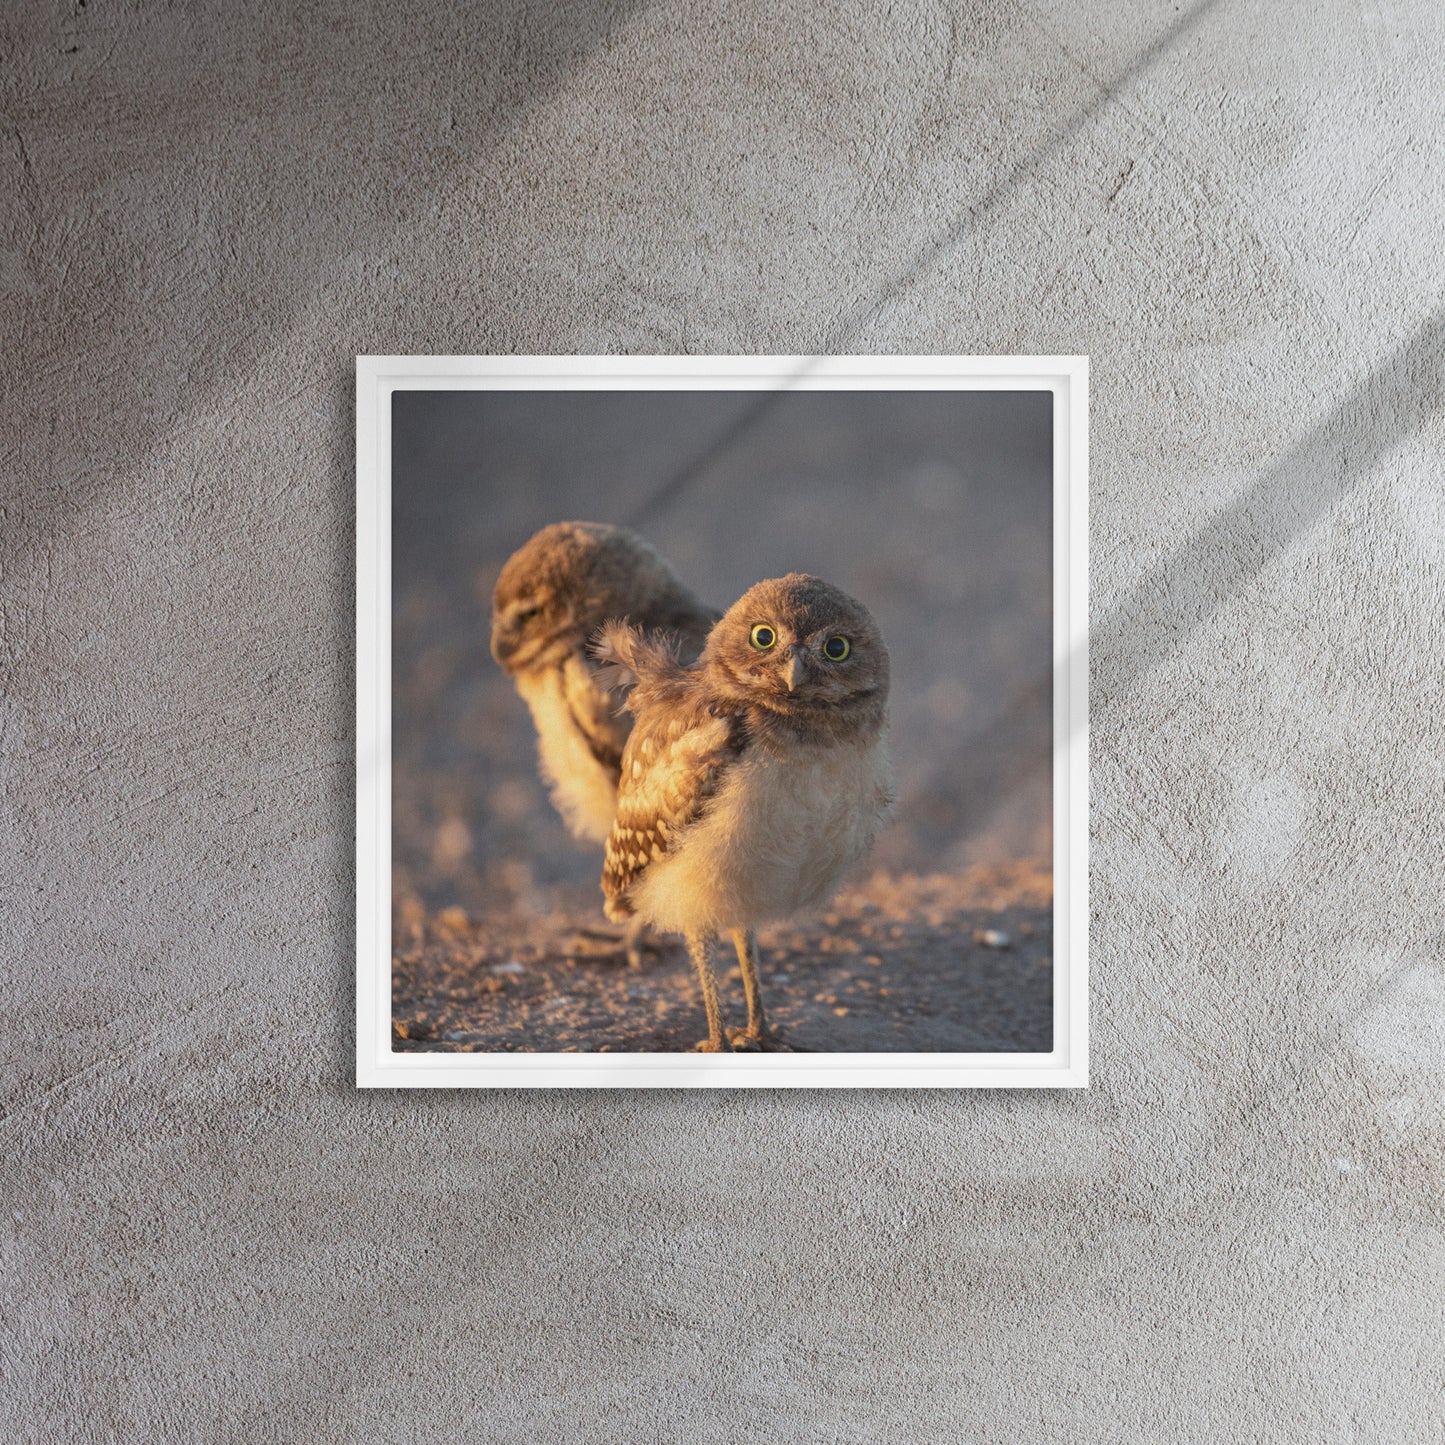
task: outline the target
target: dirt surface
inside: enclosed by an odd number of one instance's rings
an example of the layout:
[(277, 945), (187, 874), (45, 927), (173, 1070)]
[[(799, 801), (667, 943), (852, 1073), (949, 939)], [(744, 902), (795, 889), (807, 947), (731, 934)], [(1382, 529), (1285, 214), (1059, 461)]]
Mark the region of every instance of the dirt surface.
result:
[[(760, 933), (763, 992), (770, 1019), (794, 1049), (829, 1051), (1047, 1051), (1051, 1047), (1052, 923), (1050, 879), (1028, 865), (898, 880), (880, 876), (845, 891), (823, 916), (775, 925)], [(707, 1032), (695, 973), (680, 940), (660, 936), (646, 949), (641, 967), (629, 967), (619, 930), (592, 916), (475, 920), (456, 908), (401, 920), (398, 930), (406, 939), (393, 964), (393, 1047), (406, 1051), (688, 1051)], [(743, 988), (731, 947), (719, 955), (719, 976), (729, 1023), (744, 1022)]]

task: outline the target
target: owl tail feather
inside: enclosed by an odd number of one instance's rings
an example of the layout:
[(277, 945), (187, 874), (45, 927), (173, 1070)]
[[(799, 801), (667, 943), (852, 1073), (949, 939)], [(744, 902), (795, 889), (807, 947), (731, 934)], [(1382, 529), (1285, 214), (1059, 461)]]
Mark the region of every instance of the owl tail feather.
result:
[(621, 619), (606, 622), (594, 635), (588, 648), (600, 666), (594, 677), (599, 686), (608, 691), (625, 691), (641, 683), (657, 682), (669, 678), (680, 670), (674, 643), (660, 632), (645, 636), (641, 631)]
[(632, 664), (634, 646), (642, 640), (638, 631), (623, 621), (615, 620), (604, 624), (594, 634), (589, 644), (589, 652), (600, 665), (594, 678), (598, 685), (609, 692), (629, 689), (638, 682), (638, 674)]

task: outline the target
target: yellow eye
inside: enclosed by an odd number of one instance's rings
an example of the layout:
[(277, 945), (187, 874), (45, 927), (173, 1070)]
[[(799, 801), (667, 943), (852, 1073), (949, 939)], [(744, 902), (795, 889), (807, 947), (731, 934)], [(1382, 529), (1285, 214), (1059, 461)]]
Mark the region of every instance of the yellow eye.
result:
[(750, 635), (751, 645), (758, 650), (767, 650), (773, 647), (777, 639), (776, 631), (766, 623), (758, 623), (753, 626)]
[(834, 636), (827, 639), (823, 645), (823, 653), (825, 657), (834, 662), (840, 662), (847, 659), (851, 651), (851, 645), (847, 638), (840, 636)]

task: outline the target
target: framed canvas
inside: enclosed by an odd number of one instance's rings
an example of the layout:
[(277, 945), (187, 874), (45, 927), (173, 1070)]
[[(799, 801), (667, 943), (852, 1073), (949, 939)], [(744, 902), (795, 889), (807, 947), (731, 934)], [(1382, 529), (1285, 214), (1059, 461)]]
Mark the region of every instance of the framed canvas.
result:
[[(364, 1087), (1082, 1087), (1088, 1083), (1087, 359), (1082, 357), (366, 357), (357, 359), (357, 1082)], [(609, 583), (576, 582), (583, 547), (609, 549)]]

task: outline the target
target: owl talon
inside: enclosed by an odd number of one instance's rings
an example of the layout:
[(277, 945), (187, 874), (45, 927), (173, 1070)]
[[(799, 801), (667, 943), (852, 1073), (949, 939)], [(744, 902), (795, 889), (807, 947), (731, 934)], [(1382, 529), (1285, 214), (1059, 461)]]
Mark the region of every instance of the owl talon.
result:
[(711, 1053), (732, 1052), (732, 1046), (725, 1040), (715, 1040), (710, 1038), (698, 1042), (694, 1050), (698, 1052)]
[(562, 940), (562, 949), (570, 959), (591, 964), (617, 964), (621, 962), (630, 962), (630, 954), (622, 940), (613, 935), (608, 935), (596, 930), (580, 929), (574, 931)]
[(635, 969), (642, 969), (651, 958), (655, 958), (665, 951), (665, 945), (644, 925), (635, 924), (628, 930), (625, 940), (626, 959), (629, 967)]
[(784, 1041), (781, 1031), (767, 1028), (755, 1033), (743, 1028), (733, 1028), (728, 1031), (729, 1038), (735, 1051), (754, 1052), (790, 1052), (794, 1051), (791, 1045)]

